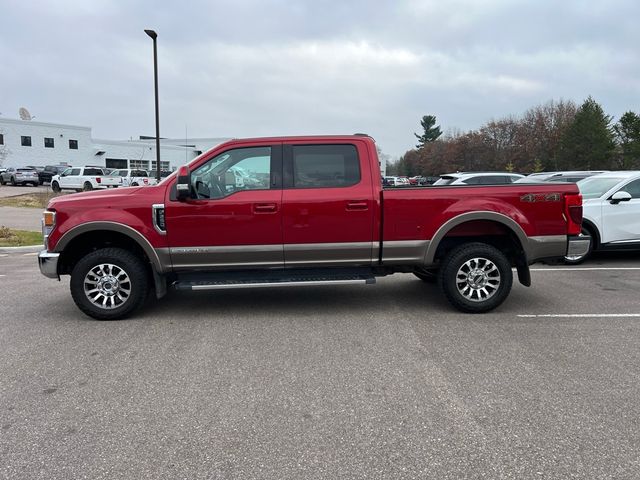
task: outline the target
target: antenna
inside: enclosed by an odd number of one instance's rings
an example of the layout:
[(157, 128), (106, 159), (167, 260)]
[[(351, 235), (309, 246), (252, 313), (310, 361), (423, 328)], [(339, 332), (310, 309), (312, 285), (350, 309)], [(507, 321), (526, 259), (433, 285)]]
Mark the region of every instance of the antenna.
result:
[(21, 120), (26, 121), (31, 121), (32, 119), (32, 117), (28, 110), (24, 107), (20, 107), (19, 110), (19, 115)]

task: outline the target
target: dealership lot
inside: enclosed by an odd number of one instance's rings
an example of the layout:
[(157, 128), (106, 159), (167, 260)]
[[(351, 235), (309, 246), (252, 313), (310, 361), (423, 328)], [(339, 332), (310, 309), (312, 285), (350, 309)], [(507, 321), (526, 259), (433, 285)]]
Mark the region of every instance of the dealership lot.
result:
[(474, 316), (455, 313), (436, 289), (407, 274), (384, 278), (374, 287), (244, 290), (205, 294), (170, 293), (168, 298), (144, 308), (132, 321), (96, 322), (80, 314), (69, 296), (67, 277), (60, 284), (39, 275), (34, 254), (0, 254), (0, 478), (590, 478), (638, 478), (640, 474), (640, 301), (640, 254), (600, 255), (584, 265), (569, 268), (535, 265), (532, 289), (517, 285), (504, 305), (490, 315)]

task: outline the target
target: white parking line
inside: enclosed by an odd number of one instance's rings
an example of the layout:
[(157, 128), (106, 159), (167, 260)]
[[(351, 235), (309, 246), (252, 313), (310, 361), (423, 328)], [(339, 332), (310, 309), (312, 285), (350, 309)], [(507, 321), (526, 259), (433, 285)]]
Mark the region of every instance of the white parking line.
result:
[(0, 257), (4, 257), (8, 256), (8, 254), (0, 254)]
[(640, 313), (633, 313), (629, 314), (520, 314), (516, 316), (523, 318), (613, 318), (617, 317), (622, 318), (634, 317), (632, 318), (640, 317)]
[(39, 254), (36, 252), (32, 252), (34, 253), (26, 253), (22, 255), (24, 256), (34, 256)]
[(532, 271), (542, 271), (546, 272), (563, 271), (609, 271), (630, 270), (628, 271), (636, 270), (640, 270), (640, 267), (578, 267), (562, 267), (558, 268), (539, 268), (529, 269)]

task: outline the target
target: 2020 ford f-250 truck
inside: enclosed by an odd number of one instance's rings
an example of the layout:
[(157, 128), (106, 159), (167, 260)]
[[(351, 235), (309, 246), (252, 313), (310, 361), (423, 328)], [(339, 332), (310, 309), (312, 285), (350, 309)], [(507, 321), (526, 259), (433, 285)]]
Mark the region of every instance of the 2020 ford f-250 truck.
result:
[(512, 287), (512, 267), (516, 268), (520, 282), (530, 286), (529, 263), (579, 253), (589, 245), (580, 234), (583, 201), (575, 184), (472, 186), (383, 189), (374, 140), (365, 135), (348, 136), (290, 137), (232, 140), (207, 151), (156, 186), (85, 193), (54, 198), (44, 213), (45, 249), (38, 255), (41, 272), (50, 278), (71, 274), (70, 290), (75, 303), (85, 314), (98, 319), (117, 319), (129, 315), (144, 302), (151, 287), (159, 299), (171, 285), (180, 290), (212, 290), (229, 288), (374, 283), (377, 276), (409, 271), (427, 282), (436, 277), (444, 294), (453, 305), (464, 312), (486, 312), (502, 304)]

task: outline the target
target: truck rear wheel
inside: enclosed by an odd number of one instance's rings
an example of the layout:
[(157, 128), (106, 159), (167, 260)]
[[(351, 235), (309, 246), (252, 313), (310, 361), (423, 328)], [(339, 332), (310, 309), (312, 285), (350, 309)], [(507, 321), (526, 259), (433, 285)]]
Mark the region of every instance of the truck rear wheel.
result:
[(501, 251), (490, 245), (482, 243), (469, 243), (459, 246), (448, 253), (444, 260), (439, 273), (439, 281), (440, 287), (450, 303), (460, 311), (470, 313), (485, 313), (497, 307), (507, 298), (512, 286), (513, 276), (510, 262)]
[(85, 182), (83, 186), (83, 191), (89, 191), (93, 190), (92, 184), (89, 182)]
[(149, 286), (149, 282), (145, 266), (141, 260), (130, 252), (119, 248), (105, 248), (90, 253), (81, 259), (74, 267), (71, 276), (70, 288), (73, 299), (79, 309), (92, 318), (100, 320), (113, 320), (125, 318), (142, 305), (146, 298)]

